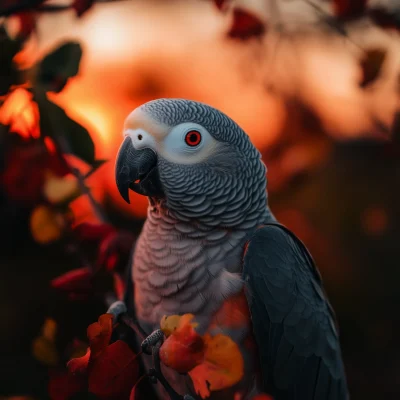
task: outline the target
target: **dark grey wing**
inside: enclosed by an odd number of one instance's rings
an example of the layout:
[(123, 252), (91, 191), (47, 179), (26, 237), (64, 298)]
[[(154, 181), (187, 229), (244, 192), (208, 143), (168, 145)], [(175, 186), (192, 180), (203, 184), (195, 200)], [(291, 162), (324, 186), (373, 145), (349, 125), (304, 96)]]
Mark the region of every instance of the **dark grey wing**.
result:
[(263, 390), (274, 396), (275, 400), (343, 400), (348, 398), (347, 388), (338, 335), (335, 325), (335, 317), (322, 288), (321, 279), (310, 256), (302, 243), (292, 234), (276, 225), (266, 225), (256, 231), (250, 240), (244, 256), (243, 272), (254, 332), (259, 351), (264, 386)]

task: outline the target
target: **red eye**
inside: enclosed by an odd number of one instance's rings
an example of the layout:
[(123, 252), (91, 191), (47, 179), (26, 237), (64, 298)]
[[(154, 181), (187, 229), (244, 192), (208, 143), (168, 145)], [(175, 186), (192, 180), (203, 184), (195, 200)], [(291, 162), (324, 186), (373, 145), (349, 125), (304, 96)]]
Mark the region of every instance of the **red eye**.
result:
[(186, 133), (185, 140), (186, 144), (192, 147), (197, 146), (201, 141), (201, 133), (195, 130), (192, 130)]

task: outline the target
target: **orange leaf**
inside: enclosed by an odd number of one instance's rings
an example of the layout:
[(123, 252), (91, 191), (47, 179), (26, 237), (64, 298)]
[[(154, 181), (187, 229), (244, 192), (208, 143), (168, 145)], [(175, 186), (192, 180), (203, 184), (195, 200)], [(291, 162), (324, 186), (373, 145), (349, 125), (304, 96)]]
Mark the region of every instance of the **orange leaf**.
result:
[(166, 365), (181, 373), (187, 372), (203, 361), (205, 347), (203, 338), (194, 330), (197, 325), (191, 321), (195, 317), (191, 314), (186, 314), (182, 316), (174, 315), (168, 317), (164, 316), (161, 321), (160, 326), (167, 338), (160, 349), (160, 360)]
[(100, 353), (106, 349), (108, 345), (111, 338), (112, 330), (112, 314), (104, 314), (99, 317), (98, 322), (91, 324), (87, 329), (87, 336), (88, 336), (91, 353), (93, 358), (96, 358)]
[(193, 369), (189, 373), (194, 385), (196, 391), (203, 399), (209, 396), (211, 391), (219, 390), (233, 386), (242, 379), (244, 372), (244, 363), (242, 355), (237, 345), (232, 339), (225, 335), (219, 334), (213, 337), (207, 334), (204, 337), (206, 344), (206, 350), (204, 362)]

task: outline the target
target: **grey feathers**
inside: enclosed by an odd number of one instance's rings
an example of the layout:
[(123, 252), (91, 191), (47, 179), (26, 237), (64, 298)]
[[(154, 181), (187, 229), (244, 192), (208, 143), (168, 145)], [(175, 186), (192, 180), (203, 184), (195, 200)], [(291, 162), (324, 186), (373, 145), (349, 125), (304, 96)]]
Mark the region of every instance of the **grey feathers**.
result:
[(338, 336), (334, 322), (333, 312), (322, 290), (320, 278), (305, 248), (297, 238), (280, 227), (274, 226), (267, 226), (258, 230), (251, 239), (245, 256), (243, 273), (246, 281), (254, 331), (260, 353), (265, 390), (275, 396), (276, 400), (296, 399), (319, 400), (347, 400), (347, 389)]

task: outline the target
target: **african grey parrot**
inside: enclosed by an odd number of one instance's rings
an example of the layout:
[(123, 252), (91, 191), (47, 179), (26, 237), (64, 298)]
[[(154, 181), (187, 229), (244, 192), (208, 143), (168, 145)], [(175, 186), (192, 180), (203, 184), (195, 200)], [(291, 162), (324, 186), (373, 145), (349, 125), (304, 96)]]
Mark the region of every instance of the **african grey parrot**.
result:
[[(149, 334), (159, 327), (161, 318), (165, 315), (192, 313), (200, 324), (199, 331), (206, 331), (212, 319), (227, 301), (242, 293), (249, 312), (249, 323), (221, 323), (220, 330), (237, 342), (245, 360), (245, 377), (233, 388), (211, 393), (211, 399), (233, 399), (235, 391), (241, 393), (243, 399), (249, 399), (256, 393), (267, 392), (277, 400), (343, 400), (349, 398), (334, 313), (324, 292), (320, 276), (306, 248), (296, 236), (276, 221), (267, 204), (266, 169), (259, 153), (243, 130), (231, 119), (220, 111), (202, 103), (181, 99), (159, 99), (147, 103), (134, 110), (126, 119), (123, 140), (116, 160), (116, 182), (121, 195), (129, 204), (129, 189), (149, 197), (148, 216), (136, 245), (131, 269), (133, 310), (142, 328)], [(177, 392), (195, 394), (188, 378), (165, 367), (164, 374)], [(165, 392), (160, 388), (158, 397), (166, 398)], [(247, 346), (249, 338), (255, 341), (255, 346)]]

